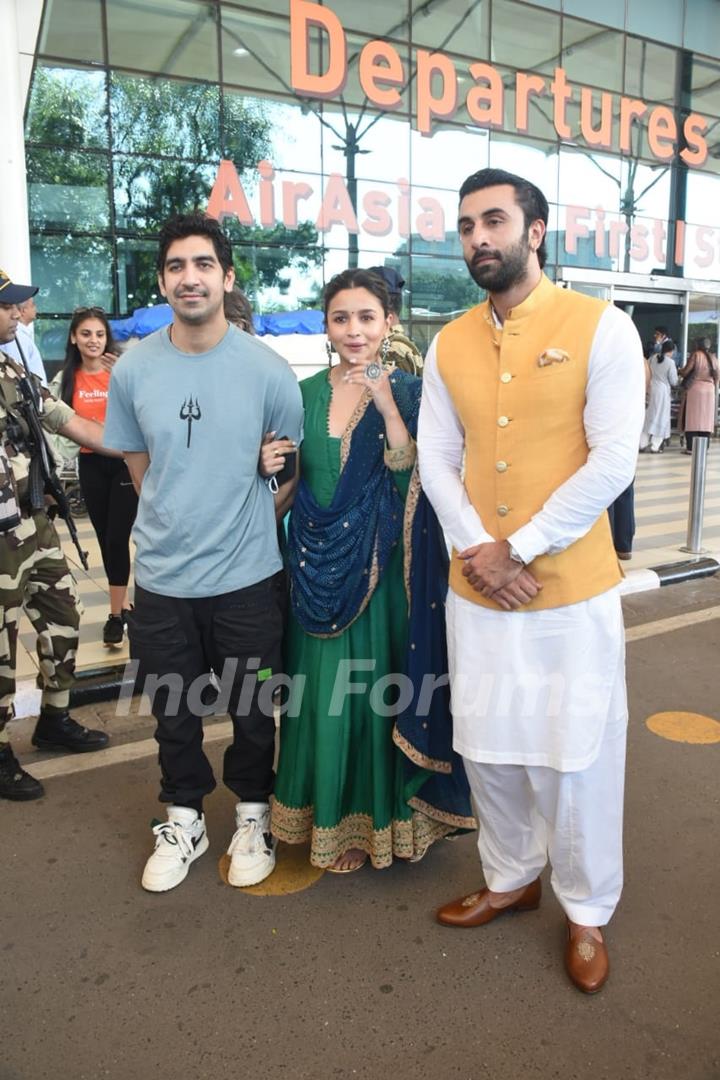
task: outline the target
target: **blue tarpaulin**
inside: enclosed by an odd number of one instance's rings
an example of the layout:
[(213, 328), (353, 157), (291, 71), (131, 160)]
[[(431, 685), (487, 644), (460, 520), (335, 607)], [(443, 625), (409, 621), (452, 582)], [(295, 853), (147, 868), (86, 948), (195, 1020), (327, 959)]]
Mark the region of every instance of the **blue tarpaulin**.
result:
[[(253, 316), (256, 334), (278, 336), (288, 334), (319, 334), (324, 332), (324, 317), (322, 312), (317, 310), (296, 311)], [(161, 304), (137, 309), (130, 318), (110, 321), (115, 339), (119, 341), (125, 341), (132, 337), (142, 338), (172, 322), (172, 310), (168, 304)]]

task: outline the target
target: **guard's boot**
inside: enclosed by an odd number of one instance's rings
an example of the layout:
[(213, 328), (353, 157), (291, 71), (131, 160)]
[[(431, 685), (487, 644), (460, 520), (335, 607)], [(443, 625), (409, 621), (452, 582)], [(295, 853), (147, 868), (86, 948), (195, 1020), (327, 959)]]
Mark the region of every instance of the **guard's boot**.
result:
[(13, 801), (29, 801), (41, 798), (44, 794), (43, 785), (20, 766), (10, 746), (6, 745), (0, 749), (0, 797)]
[(108, 745), (109, 737), (105, 732), (84, 727), (72, 718), (67, 711), (57, 712), (41, 711), (32, 738), (33, 745), (41, 749), (65, 751), (76, 753), (93, 752), (104, 748)]

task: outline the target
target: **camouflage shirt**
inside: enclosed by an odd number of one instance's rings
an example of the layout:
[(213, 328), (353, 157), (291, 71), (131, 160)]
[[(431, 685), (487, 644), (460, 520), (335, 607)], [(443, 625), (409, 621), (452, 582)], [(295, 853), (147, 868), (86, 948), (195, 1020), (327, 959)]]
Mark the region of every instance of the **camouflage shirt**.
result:
[(424, 361), (422, 354), (413, 341), (405, 334), (402, 326), (398, 323), (391, 330), (388, 336), (389, 340), (389, 349), (386, 358), (388, 362), (393, 362), (397, 368), (414, 375), (421, 375)]
[[(26, 492), (31, 462), (31, 456), (24, 444), (28, 435), (27, 424), (16, 408), (20, 396), (17, 384), (18, 377), (22, 377), (25, 373), (14, 360), (0, 350), (0, 444), (2, 451), (0, 458), (0, 492), (7, 487), (8, 481), (14, 486), (18, 503), (22, 500)], [(42, 402), (41, 422), (45, 432), (56, 433), (75, 415), (73, 410), (63, 402), (57, 400), (32, 376), (36, 388)], [(13, 440), (8, 433), (8, 411), (13, 414), (13, 426), (22, 432), (23, 437), (16, 436)], [(13, 532), (19, 533), (26, 524), (24, 520)], [(9, 463), (12, 473), (11, 477), (7, 475), (7, 468), (4, 462)]]

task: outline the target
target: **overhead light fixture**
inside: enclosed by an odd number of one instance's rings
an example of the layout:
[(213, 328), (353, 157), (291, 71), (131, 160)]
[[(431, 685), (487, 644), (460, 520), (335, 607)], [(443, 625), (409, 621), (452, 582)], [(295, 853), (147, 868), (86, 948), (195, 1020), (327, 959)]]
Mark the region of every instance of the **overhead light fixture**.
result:
[(233, 49), (233, 55), (239, 57), (243, 57), (248, 55), (248, 50), (241, 46)]

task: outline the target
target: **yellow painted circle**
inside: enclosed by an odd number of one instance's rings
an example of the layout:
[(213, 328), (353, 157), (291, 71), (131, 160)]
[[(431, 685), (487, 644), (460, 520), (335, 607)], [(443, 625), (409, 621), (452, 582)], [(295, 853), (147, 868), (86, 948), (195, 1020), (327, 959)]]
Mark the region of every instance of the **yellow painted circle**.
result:
[[(242, 888), (236, 888), (236, 892), (258, 896), (278, 896), (291, 894), (311, 887), (323, 876), (324, 870), (311, 865), (309, 861), (309, 849), (301, 845), (278, 844), (276, 866), (272, 874), (259, 884)], [(228, 875), (230, 857), (226, 852), (219, 861), (218, 865), (220, 876), (225, 884), (229, 886)]]
[(661, 737), (672, 741), (703, 745), (708, 745), (720, 742), (720, 722), (710, 717), (699, 714), (684, 712), (662, 712), (650, 716), (646, 721), (646, 725), (650, 731)]

